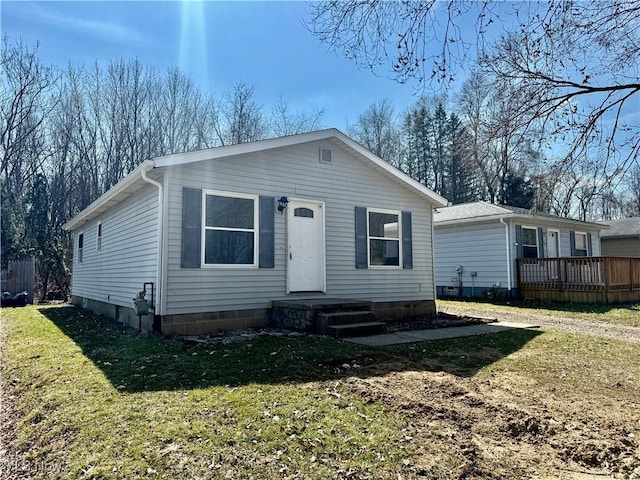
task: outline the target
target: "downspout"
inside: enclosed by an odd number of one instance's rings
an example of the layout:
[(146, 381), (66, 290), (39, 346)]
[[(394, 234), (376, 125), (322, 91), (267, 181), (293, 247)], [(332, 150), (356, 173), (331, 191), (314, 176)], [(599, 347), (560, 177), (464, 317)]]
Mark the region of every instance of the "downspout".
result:
[(147, 176), (147, 170), (142, 170), (141, 174), (141, 178), (148, 183), (157, 187), (158, 189), (158, 228), (157, 251), (156, 284), (156, 295), (154, 309), (154, 315), (163, 315), (163, 313), (159, 307), (162, 305), (163, 289), (161, 285), (162, 279), (162, 260), (163, 220), (164, 216), (163, 207), (164, 189), (162, 184), (152, 179)]
[(511, 296), (512, 292), (512, 268), (510, 250), (510, 238), (509, 225), (503, 220), (505, 219), (501, 217), (499, 222), (505, 226), (505, 234), (506, 250), (507, 270), (508, 280), (507, 285), (508, 291), (508, 295)]
[(436, 309), (437, 314), (437, 306), (436, 302), (437, 296), (436, 275), (435, 266), (435, 239), (434, 220), (435, 206), (431, 210), (431, 252), (432, 274), (433, 298)]

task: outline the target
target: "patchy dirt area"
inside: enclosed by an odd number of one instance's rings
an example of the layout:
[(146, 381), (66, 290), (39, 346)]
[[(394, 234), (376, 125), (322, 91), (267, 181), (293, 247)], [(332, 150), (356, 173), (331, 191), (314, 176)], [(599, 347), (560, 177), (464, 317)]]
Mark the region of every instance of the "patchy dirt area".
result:
[(432, 477), (456, 479), (511, 479), (515, 478), (560, 479), (568, 480), (614, 478), (640, 479), (640, 444), (636, 435), (640, 428), (639, 403), (610, 411), (602, 410), (594, 411), (593, 403), (577, 398), (572, 402), (554, 398), (554, 392), (528, 385), (529, 380), (502, 372), (487, 379), (467, 378), (443, 372), (419, 371), (403, 371), (395, 365), (378, 365), (361, 368), (356, 376), (347, 377), (340, 382), (343, 387), (358, 395), (366, 402), (380, 402), (410, 418), (410, 425), (405, 434), (407, 439), (417, 445), (420, 454), (412, 464), (407, 465), (416, 477)]

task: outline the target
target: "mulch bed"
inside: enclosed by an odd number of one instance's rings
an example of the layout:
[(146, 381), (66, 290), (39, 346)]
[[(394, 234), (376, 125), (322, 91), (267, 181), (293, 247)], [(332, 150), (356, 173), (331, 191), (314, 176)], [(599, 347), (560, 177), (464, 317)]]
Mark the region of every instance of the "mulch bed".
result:
[(420, 315), (387, 322), (387, 331), (390, 332), (443, 328), (456, 327), (492, 323), (498, 320), (495, 318), (487, 318), (464, 316), (454, 315), (440, 312), (434, 315)]

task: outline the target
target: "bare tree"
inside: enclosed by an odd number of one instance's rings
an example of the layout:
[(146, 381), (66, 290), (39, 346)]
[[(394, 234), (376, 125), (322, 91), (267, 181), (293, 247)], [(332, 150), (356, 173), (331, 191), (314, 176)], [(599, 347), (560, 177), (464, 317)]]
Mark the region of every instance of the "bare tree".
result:
[(52, 69), (43, 65), (37, 57), (37, 46), (30, 49), (22, 43), (10, 44), (6, 35), (2, 41), (2, 50), (0, 54), (0, 172), (6, 201), (14, 201), (22, 194), (24, 189), (38, 172), (44, 159), (45, 123), (49, 115), (56, 106), (58, 98), (55, 94), (56, 78)]
[(635, 104), (630, 103), (640, 94), (638, 63), (640, 55), (640, 3), (629, 0), (611, 0), (596, 2), (550, 2), (544, 11), (522, 7), (520, 29), (505, 35), (482, 60), (485, 70), (495, 75), (497, 79), (515, 86), (513, 91), (526, 91), (528, 95), (511, 99), (516, 117), (525, 114), (546, 120), (552, 132), (561, 136), (568, 145), (566, 160), (592, 154), (595, 149), (600, 156), (604, 145), (606, 154), (601, 158), (606, 164), (607, 182), (611, 182), (637, 160), (640, 150), (640, 133), (636, 100)]
[(348, 132), (355, 140), (378, 156), (396, 167), (400, 167), (402, 147), (400, 130), (397, 123), (398, 122), (393, 105), (389, 99), (385, 98), (370, 105), (365, 112), (358, 116), (356, 122), (348, 127)]
[(277, 137), (296, 134), (318, 130), (321, 126), (324, 109), (313, 108), (310, 112), (292, 112), (287, 104), (281, 96), (272, 108), (269, 123), (270, 134)]
[[(361, 67), (377, 72), (382, 68), (391, 70), (400, 83), (416, 80), (421, 84), (433, 79), (439, 82), (450, 82), (461, 67), (472, 58), (470, 49), (484, 33), (487, 26), (494, 21), (495, 16), (491, 9), (491, 1), (472, 2), (453, 0), (442, 2), (436, 0), (414, 1), (384, 1), (335, 0), (310, 4), (307, 27), (316, 38), (353, 60)], [(473, 34), (469, 35), (468, 29), (470, 24), (475, 26)]]
[(267, 132), (267, 125), (262, 112), (262, 106), (258, 104), (255, 95), (255, 88), (244, 83), (237, 83), (232, 89), (224, 94), (222, 102), (218, 103), (214, 113), (216, 123), (215, 127), (220, 145), (238, 144), (263, 139)]

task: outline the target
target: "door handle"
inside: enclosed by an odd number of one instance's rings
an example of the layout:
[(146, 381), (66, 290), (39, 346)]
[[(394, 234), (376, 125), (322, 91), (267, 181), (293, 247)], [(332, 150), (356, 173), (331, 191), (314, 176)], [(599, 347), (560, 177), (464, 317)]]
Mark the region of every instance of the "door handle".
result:
[(289, 252), (289, 259), (292, 260), (293, 256), (292, 258), (292, 254), (293, 253)]

